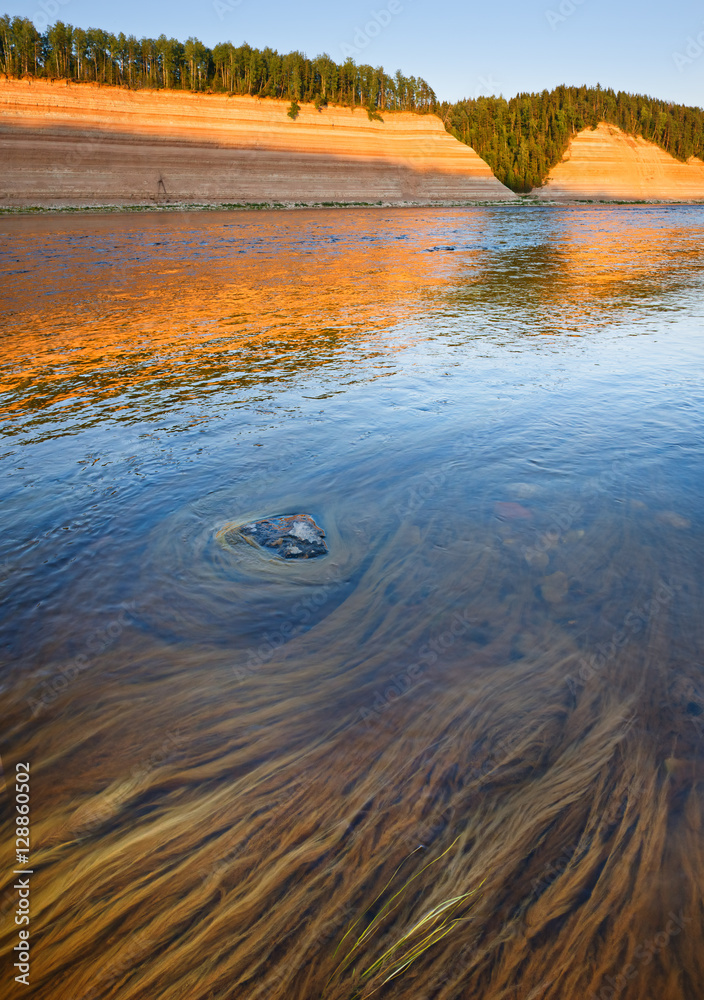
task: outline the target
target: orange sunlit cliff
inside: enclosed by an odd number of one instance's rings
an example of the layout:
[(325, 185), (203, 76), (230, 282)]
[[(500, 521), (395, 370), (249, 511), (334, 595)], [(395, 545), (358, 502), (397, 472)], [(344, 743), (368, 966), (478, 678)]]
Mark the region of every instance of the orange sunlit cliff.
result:
[(553, 200), (592, 199), (619, 200), (662, 200), (683, 201), (704, 200), (704, 161), (693, 157), (686, 163), (677, 160), (658, 146), (627, 134), (614, 125), (602, 122), (594, 129), (586, 129), (576, 135), (561, 162), (551, 170), (544, 185), (537, 193), (541, 197)]
[(296, 121), (287, 116), (288, 102), (273, 99), (167, 91), (135, 91), (59, 81), (0, 80), (0, 206), (124, 205), (149, 203), (378, 202), (393, 204), (515, 199), (474, 151), (450, 136), (436, 116), (397, 112), (384, 113), (383, 122), (370, 121), (364, 108), (302, 106)]

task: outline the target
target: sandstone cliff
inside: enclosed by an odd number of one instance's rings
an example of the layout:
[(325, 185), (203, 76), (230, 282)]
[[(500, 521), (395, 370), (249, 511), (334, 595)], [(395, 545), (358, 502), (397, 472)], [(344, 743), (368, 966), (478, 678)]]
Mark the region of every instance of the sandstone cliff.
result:
[(434, 203), (515, 198), (475, 152), (449, 135), (437, 116), (395, 112), (383, 115), (384, 122), (369, 121), (366, 110), (303, 105), (296, 122), (287, 117), (287, 101), (169, 91), (134, 91), (61, 81), (1, 80), (0, 85), (0, 206), (124, 205), (150, 203), (308, 203), (335, 202)]
[(563, 160), (551, 170), (544, 187), (534, 191), (539, 197), (554, 200), (591, 199), (696, 201), (704, 199), (704, 162), (693, 157), (686, 163), (678, 161), (659, 147), (642, 139), (628, 135), (615, 126), (602, 122), (597, 128), (584, 130), (574, 137)]

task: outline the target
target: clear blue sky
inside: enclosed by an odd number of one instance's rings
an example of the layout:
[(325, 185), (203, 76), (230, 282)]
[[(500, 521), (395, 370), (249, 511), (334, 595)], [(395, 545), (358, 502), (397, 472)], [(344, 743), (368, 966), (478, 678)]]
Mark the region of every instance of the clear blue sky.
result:
[(453, 100), (482, 93), (501, 93), (508, 97), (523, 90), (541, 90), (561, 83), (603, 85), (704, 107), (704, 4), (688, 0), (626, 2), (619, 0), (490, 0), (481, 4), (444, 0), (351, 0), (343, 4), (319, 0), (300, 0), (295, 4), (274, 0), (126, 0), (103, 5), (85, 0), (0, 0), (0, 11), (37, 19), (60, 20), (82, 27), (101, 27), (111, 31), (156, 36), (162, 33), (184, 40), (193, 34), (210, 46), (225, 40), (286, 51), (298, 49), (311, 56), (326, 52), (339, 62), (351, 52), (356, 61), (423, 76), (441, 99)]

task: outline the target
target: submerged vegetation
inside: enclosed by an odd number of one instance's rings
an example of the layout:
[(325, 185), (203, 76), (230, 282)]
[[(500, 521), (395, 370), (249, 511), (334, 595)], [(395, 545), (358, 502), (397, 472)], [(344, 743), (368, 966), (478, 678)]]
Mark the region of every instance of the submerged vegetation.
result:
[[(700, 210), (674, 206), (664, 211), (442, 211), (358, 213), (347, 218), (274, 216), (9, 220), (3, 291), (6, 515), (0, 558), (5, 577), (0, 617), (13, 663), (3, 671), (3, 762), (36, 761), (32, 932), (40, 946), (25, 1000), (617, 1000), (694, 1000), (704, 994), (704, 633), (702, 395), (699, 367), (703, 226)], [(290, 563), (243, 558), (217, 544), (216, 526), (311, 501), (335, 549), (332, 559)], [(17, 927), (8, 918), (0, 931), (0, 947), (13, 954)], [(461, 253), (423, 253), (450, 244)]]
[(681, 161), (694, 155), (704, 158), (704, 110), (608, 89), (562, 86), (535, 94), (521, 94), (508, 100), (495, 96), (440, 103), (425, 79), (366, 65), (356, 65), (351, 58), (337, 64), (327, 53), (312, 59), (299, 52), (286, 53), (223, 42), (210, 49), (193, 36), (184, 43), (161, 34), (157, 39), (113, 34), (94, 27), (86, 30), (58, 21), (41, 33), (30, 19), (5, 15), (0, 18), (0, 70), (9, 77), (38, 76), (137, 88), (176, 88), (198, 92), (215, 92), (290, 100), (289, 116), (295, 120), (300, 101), (314, 103), (318, 110), (329, 103), (366, 108), (370, 120), (383, 122), (381, 112), (398, 110), (440, 114), (449, 133), (473, 148), (490, 166), (499, 180), (514, 191), (526, 192), (542, 184), (550, 170), (562, 159), (572, 135), (603, 120), (656, 144)]
[[(410, 966), (434, 945), (444, 939), (463, 919), (455, 914), (466, 907), (467, 901), (474, 895), (475, 889), (454, 895), (427, 910), (421, 917), (411, 920), (411, 925), (386, 947), (364, 968), (366, 961), (357, 969), (356, 964), (360, 956), (359, 950), (379, 935), (383, 926), (400, 905), (410, 885), (427, 870), (444, 858), (457, 843), (457, 839), (434, 860), (425, 865), (382, 904), (381, 902), (404, 863), (402, 862), (368, 909), (377, 912), (360, 933), (359, 926), (363, 918), (358, 918), (346, 932), (335, 952), (336, 957), (350, 935), (358, 934), (329, 978), (326, 988), (351, 970), (355, 988), (353, 995), (355, 999), (370, 995), (390, 981), (408, 970)], [(421, 844), (409, 857), (423, 849)]]

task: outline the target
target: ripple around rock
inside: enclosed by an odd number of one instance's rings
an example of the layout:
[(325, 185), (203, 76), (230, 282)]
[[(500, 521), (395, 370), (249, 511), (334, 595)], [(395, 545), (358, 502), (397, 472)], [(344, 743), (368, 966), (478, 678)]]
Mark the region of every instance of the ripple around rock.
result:
[(295, 514), (266, 518), (241, 525), (227, 532), (227, 541), (243, 540), (249, 543), (271, 550), (282, 559), (307, 559), (326, 554), (328, 550), (325, 541), (325, 531), (317, 525), (313, 518), (307, 514)]

